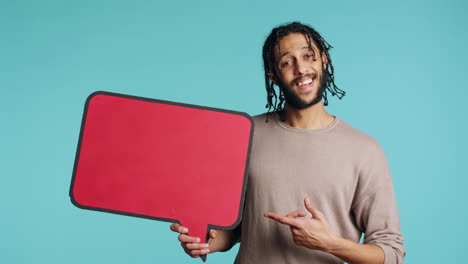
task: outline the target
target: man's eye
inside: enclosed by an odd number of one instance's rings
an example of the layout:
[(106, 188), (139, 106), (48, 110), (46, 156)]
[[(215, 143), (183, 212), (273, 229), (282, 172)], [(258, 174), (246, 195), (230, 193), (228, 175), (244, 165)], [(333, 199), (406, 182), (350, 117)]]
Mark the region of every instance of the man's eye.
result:
[(286, 61), (281, 63), (281, 67), (285, 67), (293, 64), (292, 63), (291, 61)]
[(314, 55), (310, 53), (308, 54), (306, 54), (305, 57), (307, 59), (313, 59), (314, 57)]

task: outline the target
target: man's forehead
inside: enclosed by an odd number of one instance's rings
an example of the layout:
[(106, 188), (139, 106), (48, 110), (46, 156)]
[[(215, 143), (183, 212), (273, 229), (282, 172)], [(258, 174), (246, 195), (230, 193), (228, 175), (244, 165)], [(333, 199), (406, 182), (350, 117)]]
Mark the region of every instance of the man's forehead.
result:
[(317, 46), (312, 38), (305, 34), (301, 33), (292, 33), (287, 35), (280, 39), (280, 40), (275, 46), (274, 50), (276, 59), (280, 58), (286, 55), (295, 50), (308, 50), (311, 48), (317, 52)]

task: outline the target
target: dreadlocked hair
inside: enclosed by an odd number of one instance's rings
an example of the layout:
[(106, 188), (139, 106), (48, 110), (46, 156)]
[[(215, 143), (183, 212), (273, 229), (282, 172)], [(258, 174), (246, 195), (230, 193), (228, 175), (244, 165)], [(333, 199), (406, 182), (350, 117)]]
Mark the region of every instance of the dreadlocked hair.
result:
[(302, 24), (298, 22), (294, 22), (274, 28), (266, 40), (263, 47), (263, 59), (264, 65), (265, 83), (267, 94), (267, 103), (266, 108), (268, 108), (266, 122), (268, 122), (268, 116), (273, 112), (281, 112), (284, 110), (285, 98), (282, 89), (278, 89), (278, 94), (274, 88), (274, 84), (270, 77), (271, 73), (276, 79), (278, 76), (275, 69), (275, 56), (274, 49), (277, 44), (279, 48), (279, 41), (284, 37), (292, 33), (300, 33), (305, 34), (309, 47), (312, 47), (312, 39), (320, 51), (320, 54), (325, 53), (328, 59), (328, 63), (323, 76), (325, 79), (325, 88), (323, 91), (324, 106), (328, 106), (327, 90), (334, 96), (336, 95), (340, 100), (345, 94), (345, 92), (337, 87), (334, 81), (334, 68), (328, 51), (333, 47), (327, 42), (326, 42), (318, 32), (310, 26)]

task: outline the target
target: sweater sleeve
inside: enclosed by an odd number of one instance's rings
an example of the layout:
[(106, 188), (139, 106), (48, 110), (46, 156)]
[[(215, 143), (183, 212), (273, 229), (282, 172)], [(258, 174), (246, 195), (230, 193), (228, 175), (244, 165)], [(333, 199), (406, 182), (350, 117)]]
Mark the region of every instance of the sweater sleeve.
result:
[(402, 264), (406, 253), (403, 244), (403, 237), (400, 231), (400, 223), (390, 171), (387, 160), (383, 151), (379, 144), (374, 140), (372, 149), (366, 156), (368, 157), (360, 166), (359, 178), (353, 203), (352, 210), (355, 216), (357, 225), (364, 234), (364, 244), (373, 244), (382, 248), (385, 256), (384, 264)]

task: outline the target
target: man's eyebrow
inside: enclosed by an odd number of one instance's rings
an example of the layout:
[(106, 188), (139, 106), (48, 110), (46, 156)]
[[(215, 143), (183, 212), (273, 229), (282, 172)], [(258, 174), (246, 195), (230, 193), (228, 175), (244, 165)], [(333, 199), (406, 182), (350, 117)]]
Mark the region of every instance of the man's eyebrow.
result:
[[(305, 46), (301, 48), (301, 50), (306, 49), (311, 49), (315, 51), (314, 47), (312, 46)], [(280, 57), (280, 59), (289, 54), (291, 52), (287, 51), (283, 53), (282, 53)]]

